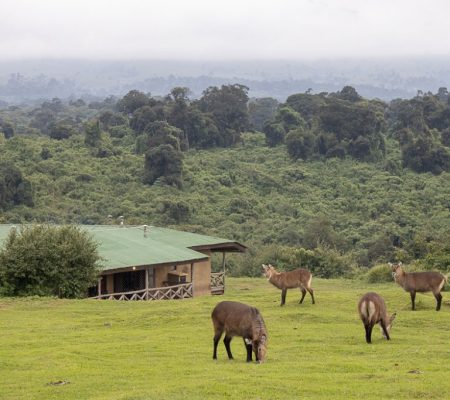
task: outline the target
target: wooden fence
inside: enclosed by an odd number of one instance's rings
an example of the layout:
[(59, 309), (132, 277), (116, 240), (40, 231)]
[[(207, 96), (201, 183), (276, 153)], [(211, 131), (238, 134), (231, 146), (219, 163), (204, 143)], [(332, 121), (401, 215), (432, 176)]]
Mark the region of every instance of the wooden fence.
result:
[(193, 287), (192, 283), (187, 283), (173, 286), (146, 289), (135, 291), (108, 294), (92, 297), (94, 299), (125, 300), (151, 300), (176, 299), (193, 298)]
[(225, 285), (225, 273), (223, 272), (220, 272), (216, 273), (211, 273), (210, 285), (211, 287), (211, 294), (222, 294), (224, 293)]

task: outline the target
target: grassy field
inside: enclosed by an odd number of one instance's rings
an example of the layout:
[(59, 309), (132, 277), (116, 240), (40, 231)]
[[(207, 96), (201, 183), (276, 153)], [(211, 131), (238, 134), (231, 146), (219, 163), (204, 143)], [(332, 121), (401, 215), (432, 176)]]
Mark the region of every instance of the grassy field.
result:
[[(450, 399), (450, 296), (445, 292), (442, 312), (434, 312), (435, 301), (431, 295), (418, 295), (416, 312), (410, 311), (409, 295), (393, 284), (373, 285), (352, 281), (315, 279), (316, 305), (311, 304), (309, 294), (302, 305), (298, 305), (299, 291), (289, 290), (286, 305), (279, 308), (280, 292), (262, 279), (228, 278), (226, 295), (219, 297), (205, 297), (182, 301), (138, 302), (121, 302), (86, 300), (24, 299), (0, 299), (0, 399), (119, 399), (123, 400), (164, 399), (386, 399)], [(265, 318), (270, 337), (267, 360), (264, 364), (246, 363), (244, 346), (241, 338), (235, 338), (231, 344), (235, 360), (228, 361), (223, 343), (219, 344), (218, 361), (212, 361), (212, 328), (210, 313), (215, 304), (224, 299), (240, 301), (257, 306)], [(389, 310), (398, 313), (392, 332), (392, 342), (383, 341), (378, 326), (374, 330), (372, 346), (365, 343), (363, 326), (358, 317), (356, 307), (359, 296), (369, 289), (377, 291), (385, 297)], [(64, 385), (50, 385), (58, 381), (69, 381)]]

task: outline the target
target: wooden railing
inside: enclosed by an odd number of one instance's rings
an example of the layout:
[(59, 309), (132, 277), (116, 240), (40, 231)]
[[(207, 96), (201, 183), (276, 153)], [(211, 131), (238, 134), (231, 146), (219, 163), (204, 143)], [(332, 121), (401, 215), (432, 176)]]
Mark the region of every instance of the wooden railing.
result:
[(133, 300), (152, 300), (175, 299), (180, 299), (189, 298), (193, 297), (193, 287), (192, 283), (183, 284), (172, 286), (146, 289), (135, 291), (108, 294), (104, 294), (99, 296), (92, 297), (92, 299), (126, 300), (130, 301)]
[(224, 293), (225, 285), (225, 273), (223, 272), (220, 272), (216, 273), (211, 273), (210, 285), (211, 287), (211, 294), (222, 294)]

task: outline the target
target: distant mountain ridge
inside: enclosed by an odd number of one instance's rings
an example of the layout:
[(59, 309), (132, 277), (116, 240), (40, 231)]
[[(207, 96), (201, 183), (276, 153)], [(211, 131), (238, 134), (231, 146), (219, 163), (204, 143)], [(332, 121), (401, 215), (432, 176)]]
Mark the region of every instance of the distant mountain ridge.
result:
[(248, 85), (250, 97), (273, 97), (283, 102), (289, 94), (312, 89), (312, 93), (336, 91), (346, 85), (354, 86), (360, 94), (367, 98), (379, 98), (386, 101), (396, 98), (409, 98), (415, 96), (418, 90), (435, 92), (441, 87), (450, 87), (450, 58), (435, 58), (424, 59), (412, 58), (359, 60), (354, 59), (303, 61), (275, 60), (235, 61), (191, 61), (157, 60), (99, 61), (70, 59), (52, 60), (48, 59), (12, 61), (0, 62), (0, 101), (12, 104), (58, 97), (63, 98), (103, 98), (110, 95), (122, 96), (132, 88), (158, 95), (165, 95), (174, 86), (185, 86), (191, 89), (194, 97), (199, 97), (207, 87), (233, 83)]

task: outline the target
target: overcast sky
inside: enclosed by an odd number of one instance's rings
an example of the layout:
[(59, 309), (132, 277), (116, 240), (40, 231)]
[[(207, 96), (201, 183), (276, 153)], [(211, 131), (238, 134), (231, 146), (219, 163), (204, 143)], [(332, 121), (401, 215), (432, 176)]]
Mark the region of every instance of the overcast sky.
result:
[(450, 55), (450, 0), (445, 0), (250, 0), (0, 0), (0, 60), (23, 58), (62, 57), (130, 59), (208, 59), (212, 60), (231, 59), (305, 59), (347, 57), (425, 55)]

